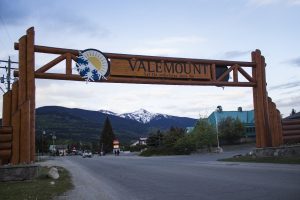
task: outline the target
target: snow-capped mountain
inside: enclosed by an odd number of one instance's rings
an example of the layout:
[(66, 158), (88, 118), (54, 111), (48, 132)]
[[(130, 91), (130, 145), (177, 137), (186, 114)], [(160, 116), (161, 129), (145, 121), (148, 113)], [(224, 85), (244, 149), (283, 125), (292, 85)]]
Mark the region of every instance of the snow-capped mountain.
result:
[(160, 118), (165, 117), (163, 118), (168, 118), (168, 115), (165, 115), (156, 113), (152, 113), (144, 109), (140, 109), (131, 113), (125, 113), (118, 116), (120, 117), (135, 120), (137, 121), (145, 124), (150, 122), (152, 120), (156, 118)]
[(104, 114), (111, 115), (118, 116), (118, 114), (111, 111), (105, 110), (99, 110), (99, 112)]
[(106, 115), (112, 116), (126, 120), (132, 120), (141, 124), (142, 125), (149, 127), (153, 127), (161, 129), (161, 130), (170, 128), (171, 126), (180, 127), (184, 128), (188, 126), (193, 126), (196, 121), (196, 119), (189, 118), (185, 117), (181, 117), (163, 114), (157, 113), (152, 113), (144, 109), (139, 109), (139, 110), (129, 113), (118, 114), (110, 111), (104, 110), (102, 110), (98, 111)]

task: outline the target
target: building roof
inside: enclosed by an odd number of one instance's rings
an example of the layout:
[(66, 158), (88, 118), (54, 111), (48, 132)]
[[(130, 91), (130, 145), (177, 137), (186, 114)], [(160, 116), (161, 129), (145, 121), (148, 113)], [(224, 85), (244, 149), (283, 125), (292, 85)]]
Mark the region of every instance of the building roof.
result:
[(283, 119), (300, 119), (300, 112), (298, 112), (285, 118)]
[(216, 119), (218, 121), (225, 118), (230, 117), (234, 119), (238, 118), (241, 122), (246, 124), (247, 123), (254, 123), (254, 110), (250, 110), (252, 111), (215, 111), (208, 117), (210, 122), (214, 124), (216, 123)]

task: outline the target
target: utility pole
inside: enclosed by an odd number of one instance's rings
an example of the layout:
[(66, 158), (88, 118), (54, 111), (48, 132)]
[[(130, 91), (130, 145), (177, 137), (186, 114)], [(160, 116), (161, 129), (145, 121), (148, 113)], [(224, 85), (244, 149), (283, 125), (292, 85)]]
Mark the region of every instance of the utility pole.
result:
[[(6, 77), (4, 77), (4, 74), (1, 78), (1, 83), (5, 84), (5, 83), (7, 84), (6, 88), (8, 92), (11, 88), (11, 70), (18, 69), (16, 68), (11, 67), (11, 64), (18, 64), (18, 62), (11, 61), (10, 57), (9, 56), (8, 61), (4, 60), (0, 60), (0, 63), (3, 62), (8, 64), (7, 67), (5, 65), (4, 67), (0, 66), (0, 69), (5, 69), (6, 71)], [(1, 88), (4, 93), (6, 92)]]
[(9, 55), (8, 64), (7, 75), (6, 80), (7, 78), (7, 90), (9, 91), (10, 90), (10, 86), (11, 72), (10, 73), (11, 67), (11, 62), (10, 57)]

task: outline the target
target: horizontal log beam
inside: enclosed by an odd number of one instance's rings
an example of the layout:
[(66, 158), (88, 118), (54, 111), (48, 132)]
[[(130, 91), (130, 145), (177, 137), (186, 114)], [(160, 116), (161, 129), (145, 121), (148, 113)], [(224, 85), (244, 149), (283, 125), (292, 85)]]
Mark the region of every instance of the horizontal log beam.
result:
[(299, 125), (300, 123), (300, 119), (290, 119), (286, 120), (282, 120), (282, 124), (283, 126), (288, 125)]
[(283, 136), (298, 135), (300, 138), (300, 130), (283, 130)]
[(300, 124), (293, 124), (291, 125), (283, 125), (282, 128), (284, 130), (299, 130), (300, 132)]
[(4, 150), (7, 149), (11, 150), (12, 146), (12, 143), (10, 142), (1, 142), (0, 145), (0, 150)]
[[(213, 64), (220, 65), (231, 66), (236, 64), (245, 67), (255, 67), (257, 63), (253, 62), (236, 61), (218, 60), (197, 59), (191, 58), (184, 58), (166, 57), (152, 56), (138, 55), (120, 54), (103, 52), (108, 58), (121, 59), (130, 59), (134, 58), (143, 60), (160, 61), (162, 60), (172, 62), (193, 62), (207, 64)], [(41, 53), (60, 54), (70, 53), (76, 56), (78, 56), (78, 54), (79, 50), (71, 49), (59, 48), (36, 45), (34, 47), (34, 51), (37, 52)], [(15, 43), (14, 46), (15, 50), (19, 50), (19, 43)]]
[(12, 134), (1, 134), (0, 137), (0, 143), (7, 142), (13, 141), (12, 140)]
[(2, 134), (11, 134), (12, 132), (12, 127), (8, 126), (2, 126), (4, 127), (0, 127), (0, 137), (1, 135)]
[[(173, 85), (188, 85), (195, 86), (199, 85), (206, 86), (220, 86), (220, 87), (224, 86), (245, 87), (254, 87), (256, 83), (242, 82), (233, 82), (209, 81), (193, 80), (183, 79), (177, 80), (179, 79), (162, 79), (146, 78), (124, 77), (115, 77), (111, 76), (106, 80), (97, 81), (95, 82), (110, 83), (118, 83), (139, 84), (152, 84)], [(35, 78), (46, 79), (64, 80), (81, 81), (85, 81), (81, 76), (72, 74), (68, 75), (69, 74), (47, 73), (35, 73)], [(18, 78), (19, 74), (18, 71), (14, 71), (14, 76)]]
[(0, 150), (0, 157), (2, 160), (5, 159), (9, 159), (11, 156), (11, 152), (13, 151), (6, 149), (2, 150)]
[(300, 135), (290, 135), (288, 136), (283, 136), (283, 140), (286, 141), (292, 141), (292, 140), (296, 141), (300, 141)]

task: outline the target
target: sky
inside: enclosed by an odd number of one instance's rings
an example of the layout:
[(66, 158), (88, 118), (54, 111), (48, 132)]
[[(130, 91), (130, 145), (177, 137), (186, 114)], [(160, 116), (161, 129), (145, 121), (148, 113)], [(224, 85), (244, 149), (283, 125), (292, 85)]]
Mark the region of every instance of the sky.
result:
[[(266, 59), (266, 75), (268, 95), (273, 99), (283, 116), (288, 116), (293, 108), (300, 112), (300, 28), (299, 24), (300, 14), (300, 0), (153, 0), (149, 1), (129, 0), (113, 0), (109, 1), (99, 0), (78, 1), (64, 0), (41, 1), (35, 0), (0, 0), (0, 60), (7, 60), (9, 55), (13, 61), (18, 61), (18, 51), (14, 50), (13, 45), (26, 31), (30, 27), (35, 26), (35, 44), (53, 47), (80, 49), (94, 48), (104, 52), (160, 56), (224, 60), (251, 61), (251, 52), (259, 48)], [(92, 110), (108, 110), (118, 113), (130, 112), (143, 108), (151, 112), (196, 118), (208, 116), (220, 104), (224, 110), (236, 110), (241, 107), (245, 110), (253, 109), (252, 88), (201, 86), (183, 86), (149, 85), (80, 82), (72, 81), (44, 80), (36, 79), (36, 107), (53, 105)], [(36, 53), (36, 70), (57, 56)], [(62, 63), (49, 71), (51, 72), (62, 72), (66, 66)], [(1, 76), (6, 72), (2, 70)], [(0, 62), (1, 66), (7, 65)], [(5, 85), (0, 85), (4, 89)], [(2, 106), (2, 96), (0, 102)]]

